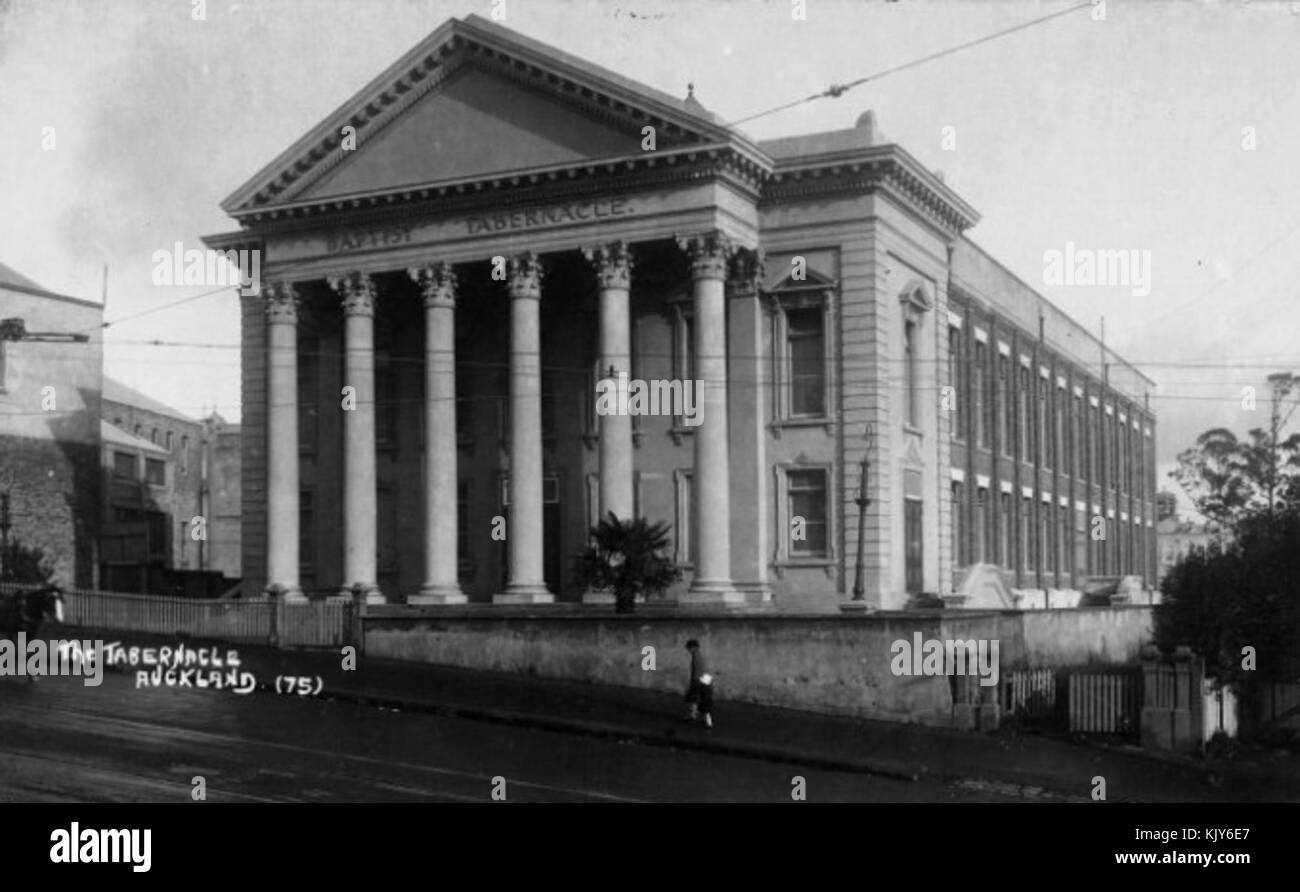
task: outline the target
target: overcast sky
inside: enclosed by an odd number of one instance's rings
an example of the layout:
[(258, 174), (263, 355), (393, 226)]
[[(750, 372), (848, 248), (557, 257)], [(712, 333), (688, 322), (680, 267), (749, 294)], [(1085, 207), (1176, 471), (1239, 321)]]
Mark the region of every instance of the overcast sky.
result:
[[(756, 139), (848, 127), (870, 107), (884, 133), (934, 169), (983, 215), (970, 237), (1094, 332), (1105, 315), (1108, 342), (1156, 381), (1160, 460), (1166, 464), (1203, 429), (1223, 424), (1240, 432), (1267, 423), (1264, 377), (1273, 370), (1299, 370), (1300, 172), (1300, 4), (1106, 1), (1103, 21), (1088, 7), (990, 42), (745, 125)], [(98, 300), (103, 263), (110, 268), (106, 337), (106, 372), (194, 416), (216, 408), (232, 420), (239, 417), (238, 351), (141, 346), (144, 339), (237, 344), (239, 307), (232, 291), (127, 321), (129, 316), (211, 289), (153, 286), (151, 255), (178, 240), (199, 248), (199, 236), (237, 228), (217, 207), (222, 199), (448, 17), (489, 16), (500, 3), (421, 0), (207, 0), (204, 20), (194, 20), (192, 0), (0, 0), (0, 260), (53, 290)], [(506, 0), (504, 26), (681, 97), (690, 81), (704, 106), (731, 121), (1073, 6), (1077, 2), (806, 2), (806, 21), (794, 20), (791, 2)], [(1136, 297), (1131, 287), (1053, 286), (1044, 282), (1044, 254), (1072, 243), (1079, 248), (1150, 251), (1151, 292)], [(1254, 384), (1262, 395), (1256, 412), (1242, 411), (1242, 386)]]

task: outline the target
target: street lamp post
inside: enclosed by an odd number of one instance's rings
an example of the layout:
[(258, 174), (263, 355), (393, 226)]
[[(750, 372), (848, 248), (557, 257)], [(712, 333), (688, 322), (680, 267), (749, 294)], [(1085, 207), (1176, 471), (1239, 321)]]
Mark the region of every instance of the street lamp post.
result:
[(871, 454), (875, 444), (875, 433), (872, 425), (867, 423), (863, 438), (865, 445), (861, 466), (859, 492), (856, 502), (859, 509), (859, 520), (855, 578), (852, 600), (856, 606), (865, 606), (865, 586), (866, 514), (870, 501), (868, 493)]

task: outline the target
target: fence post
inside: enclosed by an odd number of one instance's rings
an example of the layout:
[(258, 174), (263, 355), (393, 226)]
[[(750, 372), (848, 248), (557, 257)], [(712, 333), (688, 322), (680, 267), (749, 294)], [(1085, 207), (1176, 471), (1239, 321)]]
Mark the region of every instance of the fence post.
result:
[(268, 588), (268, 596), (270, 603), (268, 644), (273, 647), (279, 647), (279, 615), (286, 587), (279, 583), (275, 583)]

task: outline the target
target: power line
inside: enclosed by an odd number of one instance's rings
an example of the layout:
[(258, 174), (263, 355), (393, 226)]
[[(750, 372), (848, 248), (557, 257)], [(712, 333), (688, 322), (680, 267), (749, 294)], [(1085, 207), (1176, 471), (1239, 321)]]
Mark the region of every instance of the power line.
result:
[(832, 85), (822, 92), (757, 113), (730, 123), (726, 126), (732, 127), (822, 98), (837, 98), (852, 88), (923, 64), (1046, 22), (1078, 10), (1090, 7), (1094, 4), (1088, 1), (1051, 14), (929, 55), (858, 79), (842, 85)]

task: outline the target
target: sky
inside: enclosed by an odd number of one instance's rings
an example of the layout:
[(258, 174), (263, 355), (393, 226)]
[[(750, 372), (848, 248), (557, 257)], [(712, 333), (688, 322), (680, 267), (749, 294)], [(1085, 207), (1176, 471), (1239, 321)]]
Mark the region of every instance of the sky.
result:
[[(104, 371), (188, 414), (239, 417), (239, 356), (237, 348), (149, 346), (149, 340), (234, 346), (239, 338), (238, 302), (232, 290), (169, 306), (212, 288), (153, 285), (153, 253), (178, 241), (200, 248), (199, 236), (236, 229), (219, 202), (447, 18), (477, 13), (531, 37), (680, 97), (693, 82), (698, 101), (729, 122), (1060, 12), (1054, 19), (742, 125), (756, 139), (851, 127), (862, 112), (873, 108), (882, 132), (944, 178), (983, 218), (967, 235), (1091, 331), (1105, 321), (1107, 343), (1156, 382), (1157, 445), (1162, 474), (1202, 430), (1222, 425), (1239, 432), (1268, 423), (1267, 374), (1300, 370), (1300, 302), (1296, 282), (1300, 264), (1300, 3), (1107, 0), (1102, 7), (1074, 2), (819, 0), (802, 0), (478, 0), (456, 3), (414, 0), (0, 0), (0, 261), (54, 291), (99, 300), (104, 264), (108, 270)], [(1150, 287), (1056, 284), (1045, 275), (1047, 255), (1074, 249), (1149, 251)], [(1245, 385), (1259, 392), (1254, 410), (1242, 408)]]

